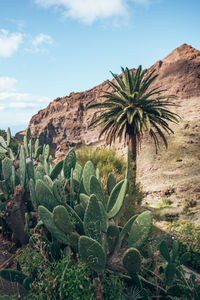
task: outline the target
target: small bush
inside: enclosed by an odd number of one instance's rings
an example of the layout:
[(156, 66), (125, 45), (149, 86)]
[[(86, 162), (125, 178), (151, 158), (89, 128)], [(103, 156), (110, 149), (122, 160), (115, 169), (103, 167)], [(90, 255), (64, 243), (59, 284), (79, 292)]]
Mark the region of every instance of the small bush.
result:
[(170, 228), (170, 232), (177, 238), (180, 243), (180, 249), (181, 253), (185, 253), (183, 252), (188, 251), (191, 253), (191, 258), (187, 265), (189, 265), (199, 272), (200, 272), (200, 225), (196, 225), (186, 220), (184, 220), (180, 222), (175, 222), (171, 223)]
[(76, 152), (77, 156), (77, 160), (82, 166), (83, 167), (88, 160), (91, 160), (96, 168), (99, 168), (100, 174), (100, 179), (104, 189), (106, 189), (107, 177), (110, 171), (111, 172), (112, 172), (114, 176), (115, 176), (117, 181), (121, 180), (124, 176), (126, 168), (126, 164), (125, 160), (121, 157), (117, 156), (116, 151), (112, 149), (100, 148), (95, 148), (83, 146), (80, 150)]

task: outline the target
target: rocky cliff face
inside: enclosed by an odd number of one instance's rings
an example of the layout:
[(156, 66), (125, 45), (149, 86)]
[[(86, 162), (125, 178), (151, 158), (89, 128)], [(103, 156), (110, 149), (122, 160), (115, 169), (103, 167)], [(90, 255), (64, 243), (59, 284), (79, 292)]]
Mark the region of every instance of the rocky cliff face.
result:
[[(41, 142), (50, 144), (54, 154), (55, 153), (56, 158), (60, 158), (66, 154), (67, 149), (73, 146), (79, 148), (83, 141), (88, 145), (99, 143), (98, 139), (99, 129), (88, 130), (88, 126), (96, 111), (86, 111), (87, 105), (94, 102), (101, 101), (100, 97), (109, 87), (107, 83), (105, 82), (85, 92), (72, 93), (68, 96), (62, 98), (58, 98), (51, 102), (45, 109), (41, 110), (31, 118), (29, 125), (33, 138), (39, 138)], [(188, 99), (188, 98), (200, 96), (200, 52), (185, 43), (162, 60), (157, 61), (154, 65), (150, 67), (150, 70), (156, 69), (158, 76), (154, 82), (154, 86), (159, 86), (163, 89), (166, 89), (166, 93), (176, 95), (181, 99)], [(23, 135), (24, 131), (16, 135), (18, 136)], [(100, 143), (104, 144), (103, 139)]]

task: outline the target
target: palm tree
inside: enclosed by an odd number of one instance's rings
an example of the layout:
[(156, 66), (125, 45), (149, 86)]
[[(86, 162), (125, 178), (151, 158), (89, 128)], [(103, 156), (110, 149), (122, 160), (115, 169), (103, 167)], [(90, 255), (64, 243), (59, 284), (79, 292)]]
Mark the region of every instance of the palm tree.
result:
[(163, 141), (166, 147), (168, 146), (166, 134), (174, 133), (172, 129), (169, 127), (168, 122), (178, 123), (180, 117), (166, 108), (170, 106), (176, 106), (176, 104), (168, 100), (173, 99), (177, 97), (173, 95), (162, 95), (165, 90), (161, 90), (159, 86), (151, 89), (151, 85), (158, 75), (155, 75), (155, 70), (148, 72), (148, 70), (142, 70), (142, 66), (139, 66), (135, 72), (128, 69), (121, 68), (122, 70), (122, 76), (111, 73), (114, 78), (114, 81), (107, 81), (114, 92), (106, 91), (102, 97), (106, 100), (104, 102), (90, 105), (87, 109), (98, 108), (102, 109), (92, 121), (89, 127), (96, 127), (102, 124), (102, 126), (99, 138), (104, 134), (106, 134), (106, 143), (110, 145), (119, 137), (119, 141), (123, 140), (127, 141), (131, 158), (135, 163), (135, 172), (136, 170), (136, 165), (137, 155), (142, 137), (146, 129), (154, 141), (156, 152), (157, 153), (160, 143), (159, 138)]

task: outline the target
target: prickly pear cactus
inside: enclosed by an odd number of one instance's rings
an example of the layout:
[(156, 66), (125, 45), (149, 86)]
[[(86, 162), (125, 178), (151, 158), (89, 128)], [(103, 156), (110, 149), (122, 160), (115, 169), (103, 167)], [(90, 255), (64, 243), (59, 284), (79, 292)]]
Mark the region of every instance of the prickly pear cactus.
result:
[(74, 169), (76, 164), (76, 155), (74, 149), (72, 149), (74, 148), (70, 149), (65, 158), (63, 164), (63, 169), (65, 178), (69, 179), (71, 175), (71, 169)]
[(116, 180), (112, 172), (111, 171), (108, 175), (107, 182), (107, 189), (108, 195), (110, 195), (112, 191), (116, 184)]
[(52, 180), (55, 180), (57, 178), (61, 171), (63, 167), (63, 160), (60, 161), (55, 165), (50, 173), (50, 175), (49, 175)]
[(73, 173), (73, 177), (76, 181), (80, 182), (82, 175), (83, 170), (81, 165), (80, 164), (76, 162), (76, 163)]
[(139, 249), (144, 243), (147, 239), (150, 233), (152, 226), (152, 215), (150, 211), (145, 211), (138, 216), (132, 225), (129, 237), (128, 248), (133, 247)]
[(43, 152), (43, 156), (45, 160), (46, 158), (47, 162), (50, 154), (50, 148), (49, 144), (45, 145), (44, 144)]
[(38, 211), (40, 218), (43, 222), (46, 227), (52, 235), (52, 236), (58, 240), (62, 241), (64, 244), (68, 244), (69, 242), (69, 241), (65, 233), (62, 231), (54, 224), (53, 217), (52, 213), (46, 208), (43, 206), (39, 206), (38, 209)]
[(6, 154), (7, 153), (7, 149), (3, 148), (5, 147), (0, 146), (0, 154)]
[(73, 208), (72, 210), (72, 207), (68, 205), (66, 205), (66, 208), (70, 216), (70, 219), (73, 225), (75, 225), (77, 232), (82, 235), (84, 234), (84, 230), (83, 223), (81, 219), (77, 214)]
[(66, 197), (65, 193), (64, 188), (61, 181), (58, 179), (56, 179), (53, 183), (53, 192), (55, 197), (58, 202), (64, 205), (65, 203), (66, 205)]
[(20, 182), (21, 186), (25, 188), (26, 184), (26, 160), (24, 148), (25, 147), (21, 146), (20, 151), (20, 159), (19, 163), (20, 175)]
[(6, 142), (8, 148), (10, 145), (11, 137), (11, 133), (10, 128), (8, 128), (7, 133), (7, 141)]
[(123, 256), (122, 260), (124, 267), (129, 273), (131, 275), (136, 273), (140, 271), (141, 267), (141, 257), (140, 253), (137, 249), (133, 248), (130, 248), (126, 250)]
[(83, 169), (83, 173), (82, 175), (83, 181), (83, 185), (85, 190), (88, 195), (90, 195), (90, 180), (91, 176), (96, 176), (96, 173), (92, 162), (91, 161), (87, 161)]
[(131, 228), (133, 223), (136, 219), (138, 215), (135, 215), (131, 217), (124, 226), (120, 233), (120, 239), (125, 239), (129, 236)]
[(64, 206), (58, 205), (60, 206), (56, 206), (53, 211), (53, 220), (55, 225), (62, 231), (66, 234), (68, 234), (72, 232), (73, 228), (73, 226), (71, 222), (69, 214), (67, 210)]
[(119, 240), (119, 229), (118, 227), (114, 225), (110, 225), (108, 228), (106, 236), (107, 237), (107, 241), (108, 247), (110, 254), (114, 253), (115, 250), (118, 244)]
[(101, 204), (103, 204), (105, 208), (106, 206), (104, 194), (102, 187), (100, 183), (96, 177), (97, 176), (92, 175), (90, 178), (90, 195), (95, 194), (98, 200), (99, 201), (103, 203)]
[(27, 173), (29, 181), (31, 179), (33, 179), (34, 181), (35, 177), (34, 168), (33, 161), (29, 159), (26, 164), (27, 169)]
[(49, 176), (48, 175), (44, 175), (43, 180), (49, 187), (52, 191), (53, 188), (53, 182)]
[(172, 260), (171, 259), (167, 244), (165, 240), (163, 240), (159, 245), (159, 249), (161, 254), (165, 259), (168, 263)]
[(1, 135), (0, 137), (0, 142), (1, 146), (5, 149), (7, 149), (7, 144), (3, 137)]
[(54, 210), (52, 209), (59, 204), (56, 200), (51, 190), (42, 180), (38, 179), (36, 182), (35, 191), (36, 191), (37, 203), (38, 201), (39, 205), (42, 205), (49, 209), (50, 211)]
[(11, 177), (12, 173), (12, 168), (13, 164), (12, 160), (6, 157), (6, 159), (5, 157), (2, 161), (2, 168), (3, 176), (5, 181), (9, 179)]
[(95, 240), (89, 237), (85, 236), (81, 236), (79, 240), (79, 253), (82, 260), (90, 266), (90, 268), (97, 272), (103, 272), (105, 268), (106, 260), (106, 256), (104, 251), (100, 243), (99, 243)]
[(35, 183), (33, 179), (30, 179), (29, 184), (30, 195), (31, 201), (35, 210), (36, 211), (37, 211), (38, 205), (39, 205), (36, 194), (35, 189)]
[(71, 170), (70, 185), (70, 204), (73, 209), (74, 207), (74, 188), (73, 173), (73, 167)]
[(81, 219), (85, 218), (84, 217), (85, 210), (83, 206), (81, 205), (83, 204), (78, 204), (74, 206), (74, 209), (77, 214), (78, 214)]
[(107, 204), (107, 212), (108, 212), (112, 209), (115, 204), (120, 191), (122, 186), (124, 182), (124, 180), (122, 180), (116, 184), (112, 190), (109, 197)]
[(109, 211), (107, 215), (108, 215), (108, 218), (113, 218), (117, 216), (117, 215), (120, 211), (123, 205), (124, 200), (127, 192), (128, 186), (128, 181), (129, 180), (125, 179), (119, 193), (115, 203), (111, 210)]
[(174, 263), (168, 263), (168, 265), (167, 265), (165, 270), (166, 284), (169, 285), (173, 282), (176, 272), (176, 264)]
[(80, 202), (84, 208), (85, 210), (89, 202), (90, 198), (88, 195), (82, 193), (79, 195), (80, 201)]
[(101, 211), (98, 201), (97, 197), (94, 194), (90, 196), (90, 200), (86, 209), (84, 219), (84, 230), (86, 235), (98, 241), (99, 243), (101, 240), (101, 224), (102, 220)]

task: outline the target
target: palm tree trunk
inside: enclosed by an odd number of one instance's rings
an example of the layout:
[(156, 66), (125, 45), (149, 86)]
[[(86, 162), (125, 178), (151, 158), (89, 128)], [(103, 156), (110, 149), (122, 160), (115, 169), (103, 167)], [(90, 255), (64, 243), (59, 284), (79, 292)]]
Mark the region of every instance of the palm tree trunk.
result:
[(129, 135), (129, 139), (128, 144), (130, 156), (131, 162), (132, 162), (134, 166), (133, 165), (133, 169), (135, 173), (134, 180), (134, 184), (136, 184), (137, 166), (137, 139), (135, 134), (131, 135)]

